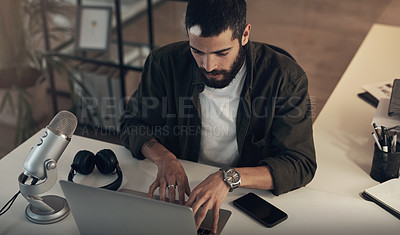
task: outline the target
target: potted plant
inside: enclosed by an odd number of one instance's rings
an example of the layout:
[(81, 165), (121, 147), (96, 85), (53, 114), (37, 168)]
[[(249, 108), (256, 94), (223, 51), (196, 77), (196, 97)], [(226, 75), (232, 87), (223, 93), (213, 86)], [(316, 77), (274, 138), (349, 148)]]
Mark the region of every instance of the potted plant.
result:
[(64, 27), (58, 27), (52, 20), (51, 14), (63, 15), (65, 19), (69, 19), (65, 7), (67, 3), (62, 0), (2, 0), (0, 3), (0, 123), (15, 127), (16, 131), (15, 144), (18, 144), (26, 139), (36, 132), (38, 128), (37, 122), (45, 117), (49, 109), (46, 105), (50, 101), (46, 98), (47, 90), (47, 85), (46, 62), (49, 60), (44, 56), (47, 52), (43, 48), (44, 42), (42, 16), (42, 1), (45, 1), (46, 7), (46, 12), (49, 26), (49, 34), (52, 39), (62, 31), (69, 30)]

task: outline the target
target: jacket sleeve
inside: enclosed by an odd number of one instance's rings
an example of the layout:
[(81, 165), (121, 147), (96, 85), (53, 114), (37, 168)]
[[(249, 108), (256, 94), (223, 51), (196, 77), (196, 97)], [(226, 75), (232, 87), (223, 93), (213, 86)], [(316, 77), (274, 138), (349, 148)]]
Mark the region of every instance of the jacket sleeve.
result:
[(261, 163), (268, 166), (274, 181), (275, 188), (272, 193), (278, 195), (303, 186), (310, 182), (314, 176), (317, 166), (313, 139), (312, 122), (310, 99), (308, 93), (308, 81), (304, 71), (299, 77), (292, 80), (281, 90), (279, 95), (276, 99), (275, 113), (271, 130), (272, 139), (271, 143), (277, 150), (274, 157), (265, 158)]
[(120, 137), (125, 147), (127, 147), (135, 158), (142, 159), (146, 158), (141, 153), (141, 149), (144, 144), (151, 139), (155, 138), (161, 142), (163, 141), (162, 133), (162, 129), (161, 127), (165, 121), (162, 114), (162, 97), (165, 96), (164, 79), (160, 67), (160, 60), (152, 52), (147, 58), (142, 75), (142, 79), (137, 89), (127, 102), (125, 110), (121, 118), (121, 123), (120, 127), (121, 133)]

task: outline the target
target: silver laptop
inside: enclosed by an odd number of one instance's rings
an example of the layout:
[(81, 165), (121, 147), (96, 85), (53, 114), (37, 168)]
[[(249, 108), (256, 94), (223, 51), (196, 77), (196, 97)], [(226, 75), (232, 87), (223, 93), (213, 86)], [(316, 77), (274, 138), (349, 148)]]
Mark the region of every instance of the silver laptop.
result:
[[(210, 210), (198, 231), (196, 231), (195, 222), (192, 209), (182, 205), (147, 198), (145, 193), (129, 190), (123, 190), (123, 192), (119, 192), (68, 182), (61, 179), (60, 184), (79, 230), (82, 235), (89, 234), (194, 234), (209, 233), (212, 226), (212, 214)], [(217, 235), (221, 232), (231, 214), (231, 211), (220, 209), (220, 215)]]

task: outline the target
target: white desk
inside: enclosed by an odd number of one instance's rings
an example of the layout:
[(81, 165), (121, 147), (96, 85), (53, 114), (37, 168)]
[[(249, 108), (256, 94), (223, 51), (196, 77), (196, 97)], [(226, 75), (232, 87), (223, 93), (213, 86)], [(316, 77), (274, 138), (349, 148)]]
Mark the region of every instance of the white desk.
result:
[[(303, 188), (277, 197), (266, 191), (240, 189), (230, 193), (222, 207), (231, 210), (233, 213), (224, 230), (223, 234), (246, 234), (249, 230), (253, 234), (263, 234), (267, 232), (273, 234), (319, 234), (359, 232), (366, 234), (370, 232), (377, 233), (383, 230), (396, 234), (400, 228), (400, 224), (397, 219), (373, 204), (360, 199), (339, 196), (308, 188)], [(69, 171), (69, 167), (76, 152), (85, 149), (95, 152), (104, 148), (110, 148), (116, 153), (124, 175), (123, 187), (146, 192), (155, 177), (157, 170), (155, 165), (149, 160), (140, 161), (131, 157), (129, 151), (121, 146), (98, 141), (77, 136), (73, 136), (72, 140), (58, 163), (59, 179), (66, 179)], [(24, 216), (24, 212), (27, 202), (23, 197), (19, 196), (12, 208), (4, 216), (0, 217), (0, 234), (79, 234), (77, 228), (71, 215), (58, 223), (47, 225), (40, 225), (29, 222)], [(256, 193), (288, 213), (289, 217), (285, 222), (269, 229), (260, 225), (232, 206), (232, 201), (249, 191), (255, 191)], [(39, 137), (38, 133), (8, 155), (0, 163), (0, 175), (3, 183), (0, 198), (2, 205), (18, 190), (17, 176), (22, 172), (22, 167), (28, 153)], [(195, 186), (211, 173), (217, 170), (217, 168), (186, 161), (181, 161), (190, 179), (191, 188)], [(106, 177), (96, 171), (89, 176), (76, 177), (75, 181), (90, 185), (101, 186), (113, 180), (110, 176)], [(58, 182), (46, 195), (63, 195)]]
[[(358, 195), (364, 188), (377, 184), (368, 176), (372, 153), (372, 144), (369, 123), (375, 110), (357, 97), (357, 89), (362, 84), (373, 81), (385, 80), (389, 77), (396, 76), (395, 72), (400, 70), (400, 66), (391, 67), (392, 75), (387, 71), (376, 76), (370, 76), (365, 80), (359, 81), (359, 76), (353, 71), (352, 66), (364, 71), (372, 66), (363, 66), (360, 57), (365, 56), (370, 57), (370, 41), (375, 41), (376, 36), (384, 44), (390, 44), (386, 38), (394, 38), (391, 43), (396, 45), (400, 40), (400, 28), (381, 26), (374, 26), (346, 73), (314, 124), (314, 129), (319, 167), (315, 179), (306, 187), (275, 197), (268, 191), (239, 189), (229, 194), (222, 207), (232, 211), (232, 215), (222, 234), (387, 234), (398, 234), (400, 230), (400, 221), (374, 204), (361, 199)], [(156, 176), (156, 166), (148, 160), (139, 161), (131, 157), (130, 152), (121, 146), (80, 137), (75, 135), (58, 163), (59, 179), (66, 179), (74, 156), (80, 150), (85, 149), (95, 152), (104, 148), (110, 148), (116, 153), (124, 175), (123, 187), (146, 192)], [(25, 219), (24, 212), (28, 202), (20, 195), (10, 211), (0, 218), (0, 234), (79, 234), (71, 214), (59, 223), (47, 225), (34, 224)], [(286, 221), (272, 228), (265, 228), (232, 206), (232, 201), (252, 190), (287, 213), (289, 217)], [(35, 144), (40, 134), (39, 132), (0, 161), (0, 175), (1, 181), (0, 206), (4, 205), (18, 190), (17, 176), (23, 171), (22, 167), (31, 147)], [(218, 168), (185, 161), (181, 162), (187, 173), (192, 188)], [(89, 176), (75, 178), (76, 182), (97, 186), (104, 185), (112, 180), (96, 171)], [(46, 195), (63, 195), (58, 182)], [(364, 114), (359, 118), (348, 113), (360, 109), (357, 113)], [(393, 57), (386, 55), (390, 63), (396, 59), (393, 51)], [(397, 55), (400, 55), (400, 48), (397, 46)], [(388, 62), (381, 65), (388, 66)], [(392, 45), (390, 50), (395, 50)], [(348, 81), (353, 79), (358, 81)]]
[(308, 187), (325, 191), (357, 198), (359, 193), (368, 187), (378, 184), (369, 175), (371, 167), (374, 143), (371, 134), (373, 130), (371, 122), (376, 109), (361, 99), (357, 95), (361, 90), (362, 85), (376, 82), (392, 80), (400, 77), (400, 27), (375, 24), (371, 29), (333, 92), (313, 125), (318, 167), (315, 178)]

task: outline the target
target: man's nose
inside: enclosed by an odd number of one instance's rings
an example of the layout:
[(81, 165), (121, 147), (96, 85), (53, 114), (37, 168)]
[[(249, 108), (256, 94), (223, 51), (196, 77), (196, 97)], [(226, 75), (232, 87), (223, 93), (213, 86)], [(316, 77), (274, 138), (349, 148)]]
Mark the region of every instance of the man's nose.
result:
[(206, 71), (209, 72), (213, 71), (217, 67), (216, 65), (216, 61), (214, 55), (205, 55), (203, 59), (203, 66)]

